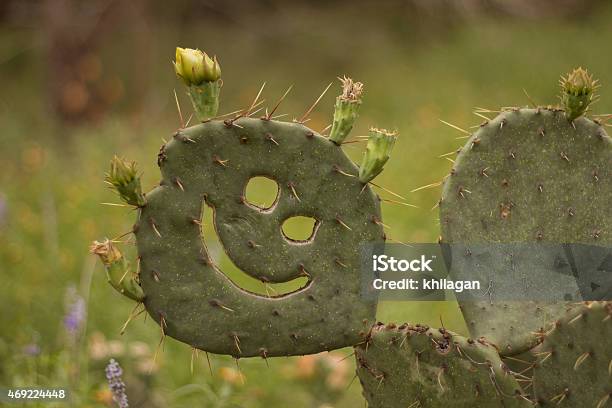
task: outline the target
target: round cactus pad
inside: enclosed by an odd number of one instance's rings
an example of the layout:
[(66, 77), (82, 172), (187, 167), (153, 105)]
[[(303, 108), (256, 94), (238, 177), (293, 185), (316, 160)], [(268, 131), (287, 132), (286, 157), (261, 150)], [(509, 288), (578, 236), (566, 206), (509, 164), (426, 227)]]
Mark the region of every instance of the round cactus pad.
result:
[[(579, 117), (570, 123), (564, 111), (557, 109), (539, 108), (535, 109), (515, 109), (504, 111), (495, 118), (482, 124), (460, 151), (450, 174), (446, 180), (440, 205), (440, 215), (442, 230), (442, 242), (463, 247), (473, 244), (529, 242), (558, 243), (561, 255), (551, 257), (551, 269), (566, 266), (578, 276), (589, 265), (582, 265), (579, 245), (572, 249), (573, 244), (608, 246), (612, 240), (612, 141), (601, 125), (585, 117)], [(500, 347), (500, 353), (510, 355), (524, 351), (534, 345), (534, 332), (544, 329), (564, 312), (564, 299), (554, 304), (535, 301), (519, 301), (475, 301), (461, 302), (462, 310), (473, 337), (485, 336)], [(469, 276), (469, 271), (460, 271), (463, 276)], [(457, 252), (452, 256), (463, 256)]]
[[(164, 333), (196, 348), (219, 354), (228, 354), (236, 357), (298, 355), (334, 349), (358, 343), (374, 318), (376, 301), (362, 296), (360, 279), (361, 245), (384, 239), (378, 196), (357, 179), (358, 170), (337, 145), (301, 124), (261, 119), (241, 118), (230, 121), (211, 121), (181, 130), (160, 150), (159, 161), (163, 177), (159, 186), (146, 195), (146, 205), (142, 207), (135, 231), (140, 259), (140, 281), (146, 296), (144, 301), (147, 311), (162, 327)], [(307, 284), (294, 292), (277, 296), (266, 296), (244, 290), (222, 273), (210, 258), (201, 235), (202, 205), (213, 207), (214, 225), (220, 241), (232, 262), (245, 273), (264, 282), (274, 283), (287, 282), (300, 277), (307, 277)], [(267, 177), (277, 182), (280, 191), (272, 207), (264, 209), (249, 203), (244, 196), (249, 179), (260, 176)], [(297, 215), (316, 219), (312, 237), (303, 241), (295, 241), (285, 236), (281, 228), (285, 220)]]

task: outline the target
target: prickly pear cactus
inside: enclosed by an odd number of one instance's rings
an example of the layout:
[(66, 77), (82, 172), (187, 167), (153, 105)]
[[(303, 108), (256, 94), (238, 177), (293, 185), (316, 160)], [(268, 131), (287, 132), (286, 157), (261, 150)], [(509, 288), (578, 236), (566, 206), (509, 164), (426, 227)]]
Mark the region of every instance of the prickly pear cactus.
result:
[(590, 407), (602, 408), (608, 406), (612, 396), (612, 325), (612, 302), (588, 302), (575, 308), (556, 323), (553, 328), (543, 335), (543, 343), (530, 352), (537, 358), (533, 368), (532, 377), (534, 400), (543, 406)]
[(364, 343), (355, 347), (357, 363), (357, 371), (369, 408), (466, 407), (525, 407), (532, 406), (516, 380), (506, 369), (494, 347), (483, 340), (476, 341), (462, 337), (443, 329), (435, 330), (424, 326), (404, 324), (400, 326), (379, 324), (373, 327)]
[[(445, 181), (440, 202), (441, 242), (462, 245), (493, 243), (535, 242), (606, 245), (612, 241), (612, 140), (598, 122), (582, 116), (588, 108), (596, 88), (595, 81), (583, 70), (577, 70), (562, 80), (563, 109), (546, 107), (532, 109), (516, 108), (503, 110), (494, 118), (483, 123), (460, 150), (450, 174)], [(473, 337), (485, 336), (498, 345), (503, 354), (514, 354), (524, 351), (535, 343), (533, 334), (558, 318), (565, 305), (536, 302), (488, 301), (462, 302), (461, 307)], [(570, 248), (569, 253), (563, 252), (560, 259), (552, 258), (550, 268), (574, 267)]]
[[(210, 118), (216, 114), (220, 69), (217, 61), (198, 51), (178, 49), (175, 71), (186, 82), (194, 107), (203, 123), (177, 131), (159, 152), (158, 162), (162, 175), (160, 185), (144, 195), (140, 194), (140, 182), (134, 166), (120, 161), (114, 165), (108, 180), (127, 203), (138, 207), (138, 218), (133, 229), (137, 244), (139, 274), (128, 283), (142, 286), (142, 302), (153, 319), (160, 324), (163, 333), (201, 350), (235, 357), (301, 355), (353, 345), (360, 341), (374, 319), (376, 299), (362, 297), (360, 283), (360, 247), (368, 242), (384, 240), (379, 199), (367, 183), (378, 174), (387, 160), (395, 137), (394, 133), (372, 129), (368, 149), (360, 170), (343, 152), (340, 146), (352, 126), (357, 114), (341, 115), (337, 112), (334, 118), (343, 117), (341, 134), (330, 140), (299, 122), (278, 122), (271, 115), (278, 106), (261, 118), (252, 118), (257, 102), (226, 120)], [(306, 276), (308, 283), (294, 292), (275, 297), (248, 292), (230, 280), (213, 262), (202, 240), (202, 209), (205, 204), (213, 209), (215, 230), (229, 258), (245, 273), (266, 283), (282, 283)], [(249, 179), (259, 176), (270, 178), (278, 184), (279, 191), (273, 206), (264, 209), (249, 203), (244, 194)], [(284, 235), (281, 227), (286, 220), (297, 215), (314, 218), (316, 222), (310, 239), (295, 241)], [(352, 106), (360, 103), (362, 85), (343, 78), (343, 100)], [(343, 102), (335, 108), (348, 110)]]
[[(222, 121), (212, 121), (180, 131), (163, 149), (163, 158), (160, 163), (163, 177), (159, 187), (148, 193), (135, 229), (141, 268), (140, 280), (146, 296), (144, 305), (156, 321), (164, 320), (165, 333), (197, 348), (217, 353), (237, 356), (307, 354), (354, 344), (360, 331), (367, 329), (362, 320), (373, 321), (376, 304), (360, 299), (359, 270), (360, 244), (384, 238), (381, 226), (371, 221), (380, 218), (379, 202), (374, 193), (355, 178), (339, 173), (356, 174), (357, 168), (336, 145), (301, 124), (242, 118), (228, 125)], [(212, 262), (201, 240), (200, 219), (203, 204), (213, 207), (216, 231), (228, 255), (239, 268), (253, 277), (271, 283), (286, 282), (301, 276), (308, 277), (307, 286), (295, 293), (273, 298), (246, 292), (227, 279)], [(269, 177), (278, 183), (280, 192), (272, 208), (264, 210), (247, 203), (244, 194), (249, 179), (256, 176)], [(304, 242), (293, 241), (282, 234), (281, 227), (284, 221), (292, 216), (308, 216), (317, 220), (312, 237)]]

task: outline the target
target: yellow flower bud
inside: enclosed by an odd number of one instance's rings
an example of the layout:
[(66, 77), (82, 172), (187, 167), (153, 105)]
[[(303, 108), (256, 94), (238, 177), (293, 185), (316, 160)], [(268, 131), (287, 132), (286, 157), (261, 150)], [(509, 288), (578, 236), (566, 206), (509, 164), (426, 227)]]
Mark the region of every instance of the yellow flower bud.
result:
[(175, 60), (173, 64), (176, 74), (184, 81), (187, 86), (195, 85), (199, 85), (205, 82), (212, 82), (218, 80), (222, 74), (216, 56), (212, 59), (204, 52), (197, 49), (183, 48), (177, 47)]

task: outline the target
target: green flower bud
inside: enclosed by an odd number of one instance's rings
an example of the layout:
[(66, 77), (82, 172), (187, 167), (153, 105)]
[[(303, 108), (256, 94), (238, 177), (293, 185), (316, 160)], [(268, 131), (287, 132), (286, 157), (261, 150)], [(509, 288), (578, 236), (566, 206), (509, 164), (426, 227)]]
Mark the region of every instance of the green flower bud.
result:
[(221, 70), (216, 57), (210, 58), (206, 53), (196, 49), (183, 48), (177, 47), (175, 60), (173, 64), (176, 74), (184, 81), (187, 86), (196, 85), (200, 85), (204, 82), (213, 82), (218, 80), (221, 76)]
[(136, 301), (142, 301), (145, 296), (141, 287), (131, 272), (129, 262), (123, 256), (119, 249), (114, 246), (109, 239), (102, 242), (94, 241), (90, 247), (90, 252), (99, 256), (105, 267), (108, 282), (120, 293), (125, 296)]
[(594, 98), (596, 89), (598, 88), (597, 82), (584, 68), (577, 68), (567, 75), (567, 77), (561, 77), (560, 83), (562, 90), (561, 98), (568, 120), (572, 121), (585, 113), (588, 109)]
[(363, 91), (363, 84), (359, 82), (355, 82), (349, 77), (340, 78), (342, 85), (342, 94), (336, 98), (334, 116), (332, 126), (329, 137), (331, 141), (339, 145), (346, 139), (351, 131), (358, 116), (358, 111), (361, 104), (361, 95)]
[(365, 152), (359, 172), (359, 180), (363, 183), (367, 183), (373, 179), (382, 171), (385, 164), (389, 158), (397, 136), (397, 132), (390, 132), (384, 129), (371, 128)]
[(137, 174), (137, 171), (135, 162), (128, 162), (116, 156), (112, 160), (110, 170), (107, 174), (105, 180), (108, 183), (117, 191), (121, 199), (128, 204), (140, 207), (145, 206), (145, 198), (142, 192), (140, 178)]

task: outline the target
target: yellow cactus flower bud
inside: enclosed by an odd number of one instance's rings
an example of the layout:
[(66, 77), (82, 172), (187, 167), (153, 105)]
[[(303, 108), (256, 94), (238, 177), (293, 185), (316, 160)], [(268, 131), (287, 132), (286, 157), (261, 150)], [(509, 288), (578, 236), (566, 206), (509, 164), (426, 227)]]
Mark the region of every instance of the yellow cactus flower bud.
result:
[(205, 82), (213, 82), (219, 79), (221, 75), (221, 70), (216, 57), (211, 59), (206, 53), (197, 49), (183, 48), (177, 47), (174, 64), (174, 68), (177, 75), (184, 81), (187, 86), (195, 85), (199, 85)]

